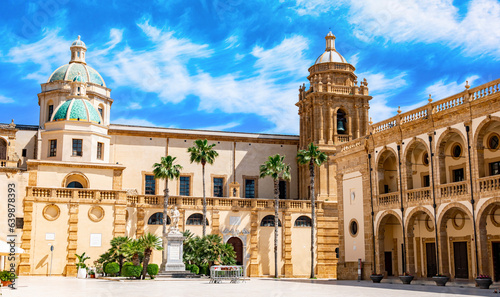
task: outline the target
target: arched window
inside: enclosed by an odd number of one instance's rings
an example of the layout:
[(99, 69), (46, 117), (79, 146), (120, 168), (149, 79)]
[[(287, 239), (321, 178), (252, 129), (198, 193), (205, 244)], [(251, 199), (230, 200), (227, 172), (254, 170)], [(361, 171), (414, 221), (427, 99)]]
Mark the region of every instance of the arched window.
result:
[(341, 109), (340, 108), (337, 112), (337, 134), (347, 134), (347, 122), (346, 113)]
[(83, 186), (80, 182), (76, 181), (74, 181), (70, 182), (67, 186), (67, 188), (83, 188)]
[[(186, 225), (202, 225), (203, 215), (198, 213), (196, 213), (189, 216), (186, 222)], [(208, 220), (209, 219), (206, 219), (206, 223), (207, 227), (209, 225)]]
[(0, 160), (6, 160), (7, 158), (7, 142), (4, 140), (0, 138)]
[[(148, 225), (163, 225), (163, 213), (161, 212), (157, 212), (150, 216), (148, 220)], [(169, 216), (167, 216), (167, 225), (171, 225), (171, 221)]]
[(294, 224), (295, 227), (311, 227), (312, 225), (312, 223), (311, 218), (310, 218), (307, 216), (299, 216), (301, 217), (297, 218)]
[[(274, 227), (275, 225), (275, 216), (273, 215), (266, 215), (262, 220), (260, 226), (267, 227)], [(278, 218), (278, 226), (281, 227), (281, 222)]]

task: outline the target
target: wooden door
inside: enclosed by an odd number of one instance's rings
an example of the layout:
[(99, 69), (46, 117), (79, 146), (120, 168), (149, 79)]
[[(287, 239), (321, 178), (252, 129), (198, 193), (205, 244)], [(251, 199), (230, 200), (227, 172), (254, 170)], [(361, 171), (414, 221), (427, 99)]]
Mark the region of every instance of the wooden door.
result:
[(468, 271), (468, 261), (467, 246), (467, 242), (455, 242), (453, 243), (454, 253), (455, 274), (455, 278), (463, 278), (468, 279), (469, 276)]
[(384, 253), (385, 259), (385, 271), (387, 272), (387, 276), (391, 276), (393, 275), (392, 262), (392, 252), (386, 252)]
[(493, 265), (494, 271), (494, 281), (496, 282), (500, 280), (500, 242), (492, 242)]
[(431, 277), (436, 275), (437, 274), (436, 255), (436, 250), (434, 241), (429, 243), (426, 243), (426, 249), (427, 277)]
[(236, 254), (236, 264), (239, 265), (243, 265), (243, 244), (241, 240), (237, 237), (231, 237), (228, 241), (227, 243), (231, 244)]

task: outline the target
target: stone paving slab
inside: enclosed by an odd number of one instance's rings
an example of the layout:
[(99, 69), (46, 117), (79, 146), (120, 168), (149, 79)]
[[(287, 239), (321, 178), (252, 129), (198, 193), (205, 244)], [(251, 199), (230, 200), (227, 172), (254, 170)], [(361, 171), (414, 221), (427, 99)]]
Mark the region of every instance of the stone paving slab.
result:
[(18, 290), (3, 290), (3, 297), (85, 297), (89, 296), (96, 297), (141, 297), (210, 296), (224, 297), (245, 296), (284, 296), (288, 297), (327, 296), (334, 296), (401, 297), (425, 296), (434, 297), (448, 297), (461, 295), (466, 296), (491, 296), (496, 297), (492, 290), (482, 290), (475, 288), (444, 287), (415, 285), (381, 284), (373, 284), (367, 281), (346, 281), (295, 279), (259, 279), (253, 278), (243, 283), (231, 284), (232, 283), (209, 284), (208, 280), (170, 281), (113, 281), (97, 279), (81, 279), (61, 277), (42, 277), (31, 276), (18, 278)]

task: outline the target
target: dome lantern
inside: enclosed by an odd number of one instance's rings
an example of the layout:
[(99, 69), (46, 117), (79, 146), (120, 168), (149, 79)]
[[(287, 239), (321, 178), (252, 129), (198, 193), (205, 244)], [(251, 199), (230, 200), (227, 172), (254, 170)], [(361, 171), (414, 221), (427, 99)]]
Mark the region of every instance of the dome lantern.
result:
[(85, 43), (80, 39), (80, 35), (78, 35), (78, 39), (73, 42), (70, 48), (71, 52), (71, 58), (70, 63), (81, 63), (85, 64), (85, 54), (87, 49)]

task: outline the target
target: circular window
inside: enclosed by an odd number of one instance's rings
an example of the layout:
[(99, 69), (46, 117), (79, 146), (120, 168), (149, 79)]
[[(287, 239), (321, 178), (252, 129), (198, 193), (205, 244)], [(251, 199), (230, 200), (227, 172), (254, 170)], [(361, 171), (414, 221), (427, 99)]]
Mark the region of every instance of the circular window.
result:
[(352, 219), (349, 225), (349, 231), (351, 235), (351, 236), (356, 237), (358, 233), (359, 229), (358, 231), (358, 223), (357, 221), (353, 219), (353, 221)]
[(45, 206), (42, 213), (45, 219), (52, 221), (56, 220), (59, 216), (60, 214), (60, 210), (58, 206), (54, 204), (50, 204)]
[(427, 231), (431, 232), (434, 231), (434, 226), (430, 217), (430, 216), (427, 215), (425, 219), (425, 226), (427, 230)]
[(460, 158), (462, 153), (462, 149), (461, 145), (457, 143), (452, 146), (451, 153), (452, 157), (456, 159)]
[(461, 230), (464, 227), (465, 223), (465, 217), (464, 213), (460, 212), (459, 212), (455, 214), (452, 220), (453, 227), (457, 230)]
[(500, 227), (500, 206), (496, 206), (492, 209), (491, 214), (491, 220), (494, 226), (499, 227)]
[(429, 156), (427, 152), (424, 152), (422, 156), (422, 163), (426, 166), (430, 165), (429, 164)]
[(494, 133), (490, 135), (488, 139), (487, 144), (488, 149), (495, 151), (499, 148), (500, 140), (499, 135), (495, 133)]
[(93, 221), (94, 222), (98, 222), (102, 220), (104, 216), (104, 211), (102, 207), (98, 206), (94, 206), (90, 208), (88, 214), (89, 219)]

